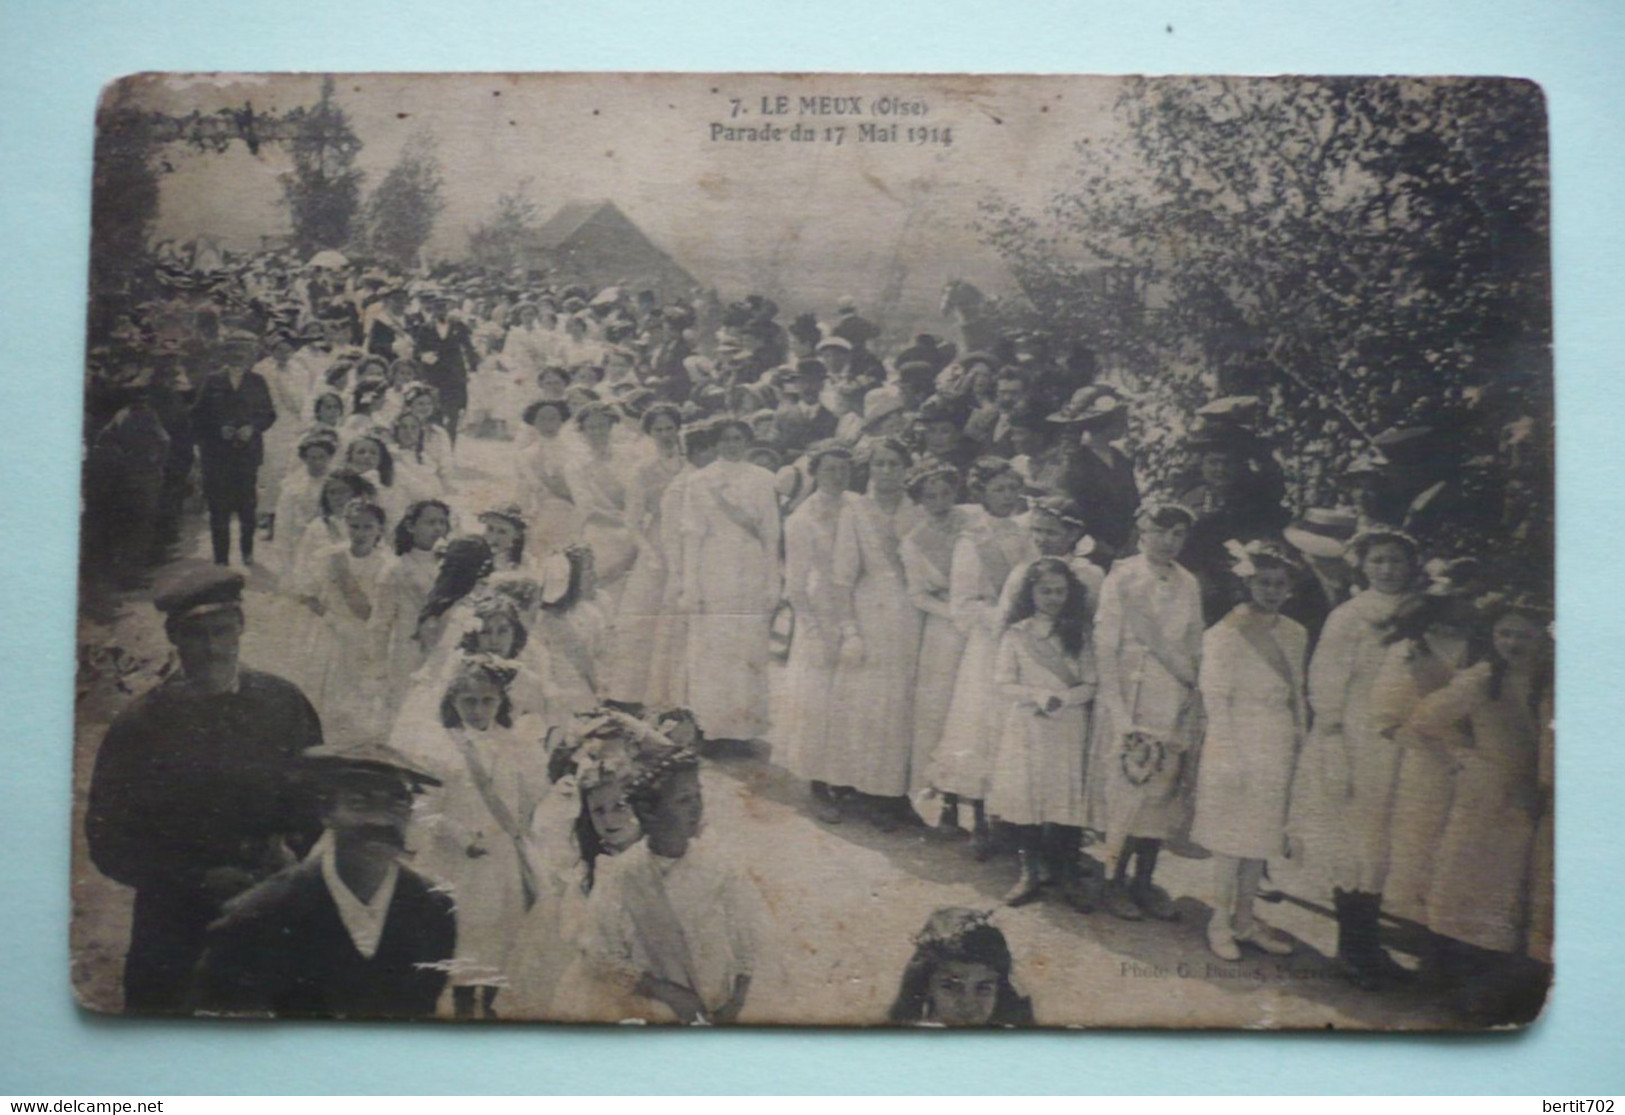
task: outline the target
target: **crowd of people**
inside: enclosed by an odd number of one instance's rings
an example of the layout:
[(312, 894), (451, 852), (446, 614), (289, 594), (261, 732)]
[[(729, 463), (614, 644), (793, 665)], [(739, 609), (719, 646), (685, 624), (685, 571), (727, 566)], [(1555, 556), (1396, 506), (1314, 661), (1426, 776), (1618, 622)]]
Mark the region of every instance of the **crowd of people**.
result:
[[(761, 751), (800, 780), (819, 824), (918, 829), (977, 860), (1014, 859), (1008, 906), (1055, 901), (1082, 915), (1141, 921), (1178, 917), (1156, 874), (1162, 853), (1210, 857), (1214, 904), (1205, 944), (1223, 961), (1299, 947), (1254, 910), (1270, 865), (1310, 865), (1330, 891), (1341, 971), (1369, 992), (1428, 978), (1468, 998), (1500, 994), (1499, 974), (1550, 956), (1551, 662), (1543, 584), (1490, 583), (1486, 566), (1437, 549), (1440, 480), (1404, 466), (1429, 444), (1426, 427), (1382, 433), (1342, 506), (1288, 508), (1288, 474), (1251, 397), (1217, 397), (1188, 418), (1189, 476), (1167, 491), (1142, 492), (1135, 468), (1135, 394), (1036, 333), (970, 353), (928, 333), (891, 348), (851, 300), (781, 325), (772, 299), (662, 298), (654, 291), (461, 274), (411, 280), (376, 268), (300, 269), (260, 258), (191, 291), (185, 315), (148, 306), (119, 320), (94, 358), (86, 484), (86, 561), (134, 581), (180, 536), (192, 470), (200, 473), (212, 563), (157, 595), (181, 668), (117, 719), (98, 756), (86, 828), (97, 867), (138, 892), (124, 987), (132, 1009), (713, 1021), (747, 1018), (760, 943), (760, 895), (703, 819), (700, 756)], [(889, 1016), (897, 1023), (1030, 1024), (1004, 938), (982, 912), (951, 908), (932, 917)], [(243, 578), (232, 561), (275, 584), (281, 677), (237, 665)], [(1396, 962), (1379, 936), (1385, 912), (1429, 930), (1423, 974)], [(503, 469), (481, 477), (465, 467), (472, 446)]]

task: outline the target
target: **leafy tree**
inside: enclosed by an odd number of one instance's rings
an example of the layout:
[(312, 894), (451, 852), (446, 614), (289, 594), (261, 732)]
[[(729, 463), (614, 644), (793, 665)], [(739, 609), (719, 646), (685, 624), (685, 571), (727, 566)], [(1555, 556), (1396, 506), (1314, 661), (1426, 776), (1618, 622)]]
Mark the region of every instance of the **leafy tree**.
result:
[(1037, 214), (993, 198), (983, 206), (983, 234), (1002, 255), (1046, 328), (1089, 341), (1109, 369), (1143, 394), (1138, 464), (1153, 484), (1167, 483), (1184, 463), (1176, 449), (1192, 409), (1218, 394), (1260, 394), (1298, 505), (1354, 502), (1348, 467), (1385, 426), (1417, 423), (1464, 432), (1461, 458), (1497, 454), (1495, 533), (1538, 552), (1550, 526), (1549, 453), (1504, 451), (1497, 433), (1550, 429), (1550, 286), (1544, 105), (1536, 86), (1499, 80), (1156, 78), (1127, 81), (1114, 107), (1117, 126), (1105, 140), (1079, 142), (1076, 175)]
[(409, 140), (396, 164), (386, 174), (367, 202), (366, 211), (367, 240), (372, 253), (405, 268), (413, 266), (421, 249), (432, 233), (435, 221), (444, 206), (442, 173), (433, 136), (421, 131)]
[(491, 216), (470, 231), (468, 241), (469, 255), (474, 263), (495, 272), (510, 272), (523, 262), (521, 250), (526, 241), (543, 223), (540, 210), (528, 196), (531, 179), (521, 180), (515, 192), (500, 196)]
[(92, 292), (99, 297), (125, 291), (150, 262), (146, 245), (159, 208), (159, 165), (155, 160), (156, 141), (151, 117), (130, 103), (131, 84), (122, 82), (98, 111), (92, 195)]
[(349, 242), (359, 207), (363, 173), (353, 165), (362, 145), (334, 97), (335, 85), (331, 76), (324, 79), (320, 99), (313, 108), (290, 115), (291, 137), (287, 143), (294, 167), (280, 176), (284, 203), (291, 217), (293, 244), (303, 258), (323, 249), (343, 247)]

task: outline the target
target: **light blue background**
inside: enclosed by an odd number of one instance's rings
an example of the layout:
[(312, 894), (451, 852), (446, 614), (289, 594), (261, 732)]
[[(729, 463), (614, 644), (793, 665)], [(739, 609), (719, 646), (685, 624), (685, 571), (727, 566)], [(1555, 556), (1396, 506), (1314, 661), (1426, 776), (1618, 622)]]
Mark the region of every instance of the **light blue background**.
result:
[[(1520, 1092), (1578, 1096), (1625, 1092), (1622, 862), (1611, 853), (1625, 824), (1625, 745), (1621, 739), (1620, 442), (1621, 146), (1625, 106), (1625, 3), (1488, 0), (1155, 2), (895, 3), (636, 2), (472, 3), (455, 0), (82, 3), (0, 0), (0, 551), (0, 1025), (0, 1093), (93, 1094), (621, 1091)], [(1559, 972), (1555, 1002), (1532, 1033), (1480, 1038), (1289, 1035), (699, 1033), (419, 1026), (155, 1024), (104, 1020), (77, 1012), (68, 990), (68, 807), (78, 446), (93, 103), (102, 82), (126, 71), (207, 70), (805, 70), (1497, 74), (1536, 78), (1549, 96), (1553, 145), (1562, 525)]]

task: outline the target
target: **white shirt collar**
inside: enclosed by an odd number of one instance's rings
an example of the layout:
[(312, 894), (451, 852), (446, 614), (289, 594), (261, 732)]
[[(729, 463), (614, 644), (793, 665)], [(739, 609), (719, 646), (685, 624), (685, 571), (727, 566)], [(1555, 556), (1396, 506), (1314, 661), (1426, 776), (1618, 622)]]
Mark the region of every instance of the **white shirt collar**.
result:
[(321, 852), (320, 864), (323, 880), (334, 902), (340, 917), (358, 952), (366, 959), (372, 959), (378, 948), (399, 873), (398, 865), (392, 863), (370, 902), (363, 903), (344, 883), (337, 871), (335, 843), (324, 835), (325, 845)]

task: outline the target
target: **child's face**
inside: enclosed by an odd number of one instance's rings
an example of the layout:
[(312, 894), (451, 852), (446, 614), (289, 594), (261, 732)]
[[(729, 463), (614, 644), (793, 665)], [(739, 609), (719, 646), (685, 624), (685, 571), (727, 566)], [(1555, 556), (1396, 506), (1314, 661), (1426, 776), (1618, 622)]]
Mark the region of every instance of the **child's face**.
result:
[(596, 447), (602, 447), (608, 444), (613, 423), (612, 419), (606, 414), (596, 413), (587, 417), (582, 425), (582, 431), (587, 441)]
[(1408, 550), (1401, 543), (1380, 543), (1370, 548), (1361, 564), (1361, 569), (1372, 588), (1381, 593), (1390, 594), (1402, 593), (1409, 586), (1414, 574), (1413, 564)]
[(316, 409), (316, 417), (318, 421), (328, 425), (337, 425), (342, 417), (342, 405), (336, 398), (328, 397), (318, 403)]
[(1031, 517), (1029, 531), (1042, 556), (1069, 556), (1076, 542), (1075, 531), (1053, 515), (1035, 511)]
[(894, 492), (900, 489), (904, 481), (908, 466), (904, 459), (890, 448), (880, 448), (873, 453), (870, 463), (870, 487), (872, 491)]
[(1065, 577), (1058, 573), (1048, 572), (1041, 574), (1033, 586), (1032, 593), (1035, 610), (1040, 614), (1053, 618), (1059, 616), (1065, 608), (1069, 592), (1069, 587)]
[(484, 620), (477, 641), (481, 651), (511, 659), (517, 633), (510, 618), (504, 615), (492, 615)]
[(1268, 566), (1259, 569), (1247, 582), (1252, 601), (1258, 608), (1271, 613), (1278, 612), (1291, 596), (1293, 591), (1293, 577), (1287, 569), (1277, 566)]
[(1496, 654), (1510, 666), (1516, 667), (1528, 664), (1533, 660), (1540, 647), (1541, 631), (1537, 624), (1525, 616), (1513, 614), (1502, 617), (1496, 622), (1492, 630), (1492, 642)]
[(323, 501), (330, 510), (330, 514), (337, 515), (342, 514), (345, 508), (354, 497), (352, 489), (342, 479), (328, 479), (324, 487)]
[(532, 424), (533, 428), (544, 437), (550, 438), (558, 434), (563, 424), (562, 416), (557, 408), (550, 406), (545, 406), (538, 409), (535, 413)]
[(511, 524), (503, 520), (492, 518), (484, 522), (484, 537), (494, 554), (505, 558), (509, 555), (518, 538), (518, 533)]
[(989, 514), (999, 518), (1009, 517), (1020, 509), (1021, 493), (1023, 482), (1019, 475), (1012, 472), (1005, 472), (990, 480), (984, 490), (983, 505)]
[(940, 476), (927, 480), (920, 492), (920, 505), (930, 516), (945, 516), (954, 507), (957, 496), (956, 486), (952, 480), (946, 476)]
[(569, 385), (565, 376), (555, 371), (542, 373), (538, 378), (539, 389), (545, 398), (562, 398)]
[(420, 423), (427, 422), (432, 418), (435, 410), (435, 404), (432, 398), (426, 395), (420, 395), (414, 399), (410, 407), (410, 413), (416, 417)]
[(420, 550), (430, 550), (449, 533), (449, 524), (447, 513), (439, 506), (430, 506), (421, 510), (410, 529), (414, 547)]
[(685, 854), (689, 843), (701, 833), (703, 825), (703, 800), (697, 770), (686, 770), (670, 776), (653, 811), (644, 821), (644, 829), (652, 852), (670, 858), (676, 858)]
[(309, 475), (314, 478), (319, 478), (326, 474), (331, 463), (332, 455), (327, 449), (318, 446), (314, 446), (305, 450), (301, 457)]
[(945, 961), (937, 965), (930, 978), (929, 991), (931, 1020), (950, 1026), (980, 1026), (989, 1023), (997, 1004), (999, 978), (996, 970), (986, 965), (968, 961)]
[(830, 454), (821, 458), (814, 475), (818, 491), (828, 494), (838, 494), (846, 491), (850, 485), (851, 469), (851, 462), (843, 457)]
[(667, 415), (663, 414), (650, 422), (649, 435), (658, 447), (668, 451), (674, 449), (678, 443), (678, 424)]
[(381, 458), (378, 446), (369, 439), (361, 439), (352, 443), (347, 454), (347, 463), (358, 472), (366, 472), (374, 470), (379, 466)]
[(927, 422), (923, 427), (923, 439), (927, 450), (935, 455), (942, 455), (952, 451), (958, 441), (959, 431), (954, 423), (946, 421)]
[(395, 436), (398, 444), (405, 446), (413, 446), (418, 440), (422, 430), (421, 424), (416, 415), (409, 411), (402, 414), (395, 424)]
[(1170, 527), (1161, 527), (1149, 522), (1142, 526), (1140, 536), (1141, 549), (1153, 564), (1166, 565), (1173, 562), (1183, 548), (1189, 532), (1189, 526), (1182, 522)]
[(346, 522), (352, 552), (360, 557), (371, 553), (378, 543), (382, 535), (382, 528), (375, 517), (371, 515), (350, 517)]
[(487, 731), (492, 724), (501, 703), (501, 691), (494, 683), (480, 679), (463, 682), (453, 699), (454, 706), (464, 726), (477, 731)]
[(636, 816), (627, 799), (624, 780), (614, 780), (588, 790), (585, 795), (585, 804), (590, 822), (601, 843), (612, 853), (618, 853), (633, 845), (643, 833)]
[(718, 440), (718, 448), (720, 456), (729, 461), (738, 461), (742, 459), (744, 452), (748, 445), (749, 440), (744, 430), (736, 425), (729, 425), (720, 432)]

